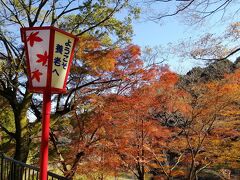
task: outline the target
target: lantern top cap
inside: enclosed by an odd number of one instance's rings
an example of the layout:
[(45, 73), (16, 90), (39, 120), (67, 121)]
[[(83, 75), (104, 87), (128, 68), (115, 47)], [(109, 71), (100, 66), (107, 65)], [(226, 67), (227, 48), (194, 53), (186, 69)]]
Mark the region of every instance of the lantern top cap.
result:
[[(70, 33), (64, 31), (64, 30), (57, 28), (53, 26), (45, 26), (41, 27), (24, 27), (20, 29), (21, 31), (21, 36), (23, 32), (29, 30), (53, 30), (64, 34), (71, 37), (77, 39), (77, 40), (80, 39), (76, 36)], [(23, 38), (22, 39), (23, 41)]]

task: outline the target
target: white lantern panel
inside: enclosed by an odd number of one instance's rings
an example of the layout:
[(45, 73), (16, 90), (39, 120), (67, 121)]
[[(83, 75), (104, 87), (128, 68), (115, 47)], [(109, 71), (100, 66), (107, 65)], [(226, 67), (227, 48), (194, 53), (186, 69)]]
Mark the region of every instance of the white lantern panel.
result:
[(28, 48), (29, 61), (30, 69), (32, 84), (33, 87), (46, 87), (47, 83), (47, 69), (49, 57), (49, 50), (50, 34), (50, 30), (27, 30), (26, 33), (27, 48)]
[(55, 33), (54, 42), (54, 52), (53, 56), (52, 73), (51, 87), (54, 88), (61, 89), (64, 87), (65, 79), (67, 74), (68, 68), (70, 64), (70, 58), (73, 47), (74, 42), (74, 38), (73, 38), (62, 33), (56, 31)]

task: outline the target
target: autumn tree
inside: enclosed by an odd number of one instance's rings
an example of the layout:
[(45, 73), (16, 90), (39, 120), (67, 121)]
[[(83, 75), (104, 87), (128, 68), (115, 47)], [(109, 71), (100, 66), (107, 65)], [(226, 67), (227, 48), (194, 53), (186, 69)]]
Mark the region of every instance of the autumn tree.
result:
[[(217, 121), (213, 125), (214, 127), (207, 141), (210, 145), (206, 147), (206, 154), (203, 153), (203, 156), (207, 157), (211, 162), (210, 166), (214, 167), (218, 166), (218, 170), (226, 168), (231, 170), (238, 168), (239, 164), (237, 161), (237, 158), (239, 155), (236, 150), (236, 146), (239, 142), (239, 132), (237, 128), (236, 120), (238, 119), (239, 97), (240, 93), (239, 92), (239, 81), (238, 83), (239, 75), (239, 70), (234, 71), (236, 72), (226, 75), (224, 79), (220, 81), (208, 84), (208, 88), (214, 91), (215, 97), (217, 96), (218, 101), (215, 104), (215, 113), (217, 109)], [(223, 148), (231, 149), (229, 155)]]
[(156, 90), (155, 97), (155, 103), (151, 107), (151, 115), (154, 120), (158, 122), (159, 126), (165, 127), (171, 132), (166, 140), (162, 143), (161, 147), (154, 147), (161, 152), (158, 156), (154, 149), (149, 149), (153, 156), (152, 163), (150, 164), (151, 172), (156, 177), (160, 176), (169, 179), (183, 175), (183, 172), (181, 168), (179, 168), (179, 163), (182, 163), (184, 157), (183, 142), (178, 140), (181, 130), (179, 130), (185, 126), (186, 118), (190, 108), (189, 101), (190, 96), (188, 92), (178, 87), (179, 80), (179, 76), (172, 72), (166, 71), (161, 77), (159, 82), (155, 83), (152, 87)]
[[(232, 74), (227, 76), (221, 80), (213, 80), (208, 82), (202, 83), (196, 83), (192, 86), (188, 85), (190, 88), (187, 90), (191, 96), (190, 95), (188, 113), (185, 117), (185, 124), (179, 129), (181, 134), (176, 142), (181, 142), (182, 144), (181, 149), (184, 154), (183, 159), (183, 163), (185, 162), (187, 166), (186, 171), (188, 179), (195, 179), (203, 172), (207, 169), (212, 168), (216, 165), (216, 159), (212, 157), (222, 157), (222, 152), (215, 150), (217, 149), (221, 149), (221, 145), (219, 145), (225, 141), (221, 138), (219, 138), (218, 129), (225, 129), (222, 133), (221, 137), (227, 136), (225, 140), (230, 137), (231, 131), (235, 132), (237, 138), (239, 133), (235, 131), (234, 121), (229, 120), (237, 116), (236, 108), (238, 108), (235, 103), (239, 101), (239, 92), (237, 89), (238, 83), (235, 78), (238, 76), (238, 70)], [(229, 116), (224, 116), (229, 110), (234, 112)], [(229, 121), (231, 122), (228, 127), (223, 125), (224, 124)], [(229, 147), (233, 143), (234, 145), (234, 142), (229, 141)], [(232, 130), (228, 129), (233, 126), (234, 127)], [(217, 147), (217, 142), (219, 143)]]
[[(121, 92), (117, 91), (114, 95), (92, 96), (88, 104), (93, 108), (91, 111), (84, 112), (80, 115), (74, 116), (73, 119), (77, 119), (79, 124), (76, 128), (76, 133), (80, 135), (81, 139), (76, 139), (71, 147), (76, 147), (70, 150), (72, 154), (78, 152), (87, 153), (82, 158), (78, 167), (77, 172), (81, 174), (85, 174), (88, 178), (101, 172), (106, 174), (117, 174), (123, 172), (131, 173), (139, 179), (145, 179), (145, 175), (153, 170), (152, 166), (156, 160), (164, 159), (165, 164), (164, 152), (168, 150), (167, 145), (168, 138), (173, 134), (172, 129), (162, 126), (154, 116), (156, 109), (160, 110), (158, 95), (164, 93), (167, 88), (169, 92), (169, 99), (173, 91), (169, 91), (176, 84), (178, 77), (173, 73), (171, 73), (165, 68), (155, 66), (136, 75), (138, 78), (138, 89), (135, 84), (132, 88), (128, 88)], [(176, 109), (172, 109), (174, 100), (167, 104), (162, 110), (168, 109), (170, 113)], [(178, 101), (179, 108), (184, 102)], [(181, 94), (180, 89), (175, 98)], [(167, 169), (167, 163), (163, 166)], [(88, 135), (84, 132), (93, 133)], [(101, 164), (104, 163), (104, 170)], [(123, 57), (127, 57), (125, 52)], [(166, 99), (165, 103), (170, 102)], [(111, 155), (110, 159), (106, 158)], [(159, 78), (161, 79), (159, 83)]]
[[(140, 58), (141, 52), (139, 47), (135, 45), (130, 45), (124, 48), (116, 50), (114, 55), (108, 57), (109, 59), (108, 66), (96, 66), (93, 58), (90, 66), (97, 67), (88, 72), (97, 78), (101, 77), (101, 81), (106, 82), (104, 85), (100, 85), (96, 82), (88, 86), (82, 87), (75, 96), (75, 107), (71, 112), (67, 114), (65, 118), (62, 117), (58, 119), (58, 123), (52, 122), (52, 129), (51, 138), (54, 143), (53, 143), (52, 149), (58, 153), (54, 153), (54, 157), (59, 157), (59, 161), (61, 164), (60, 168), (67, 177), (73, 177), (77, 171), (77, 173), (86, 173), (85, 168), (81, 166), (81, 163), (87, 161), (89, 166), (94, 163), (93, 157), (95, 157), (99, 154), (103, 157), (107, 156), (106, 153), (112, 154), (104, 143), (105, 141), (109, 142), (108, 138), (112, 136), (111, 133), (105, 134), (106, 129), (111, 129), (111, 125), (108, 118), (111, 116), (111, 112), (108, 112), (108, 107), (112, 105), (106, 100), (105, 96), (115, 94), (120, 96), (124, 95), (129, 96), (134, 90), (158, 80), (161, 73), (167, 68), (153, 64), (145, 68), (143, 61)], [(104, 71), (100, 68), (109, 68), (110, 66), (112, 70)], [(101, 154), (101, 148), (104, 147), (105, 153)], [(88, 56), (88, 54), (77, 54), (80, 56)], [(60, 145), (67, 143), (69, 147)], [(112, 68), (110, 65), (111, 60), (113, 63)], [(62, 142), (62, 138), (66, 140), (66, 142)], [(91, 172), (89, 168), (87, 172)], [(95, 54), (97, 57), (98, 52)], [(102, 51), (98, 54), (101, 55)], [(90, 158), (93, 161), (89, 161)], [(108, 169), (114, 169), (113, 167)]]
[[(238, 143), (239, 133), (236, 129), (237, 127), (236, 120), (238, 116), (238, 104), (239, 98), (238, 83), (238, 70), (229, 74), (224, 77), (209, 81), (197, 82), (193, 81), (184, 88), (182, 83), (174, 74), (168, 73), (162, 76), (160, 80), (160, 85), (155, 89), (159, 89), (156, 95), (158, 106), (152, 106), (153, 116), (156, 120), (160, 122), (162, 126), (167, 127), (173, 131), (167, 141), (161, 157), (154, 156), (155, 163), (152, 166), (154, 174), (160, 176), (165, 175), (168, 179), (185, 177), (188, 179), (195, 179), (200, 176), (203, 176), (204, 172), (208, 172), (220, 176), (219, 170), (224, 167), (227, 168), (226, 159), (231, 167), (238, 167), (237, 159), (238, 155), (235, 148)], [(223, 149), (227, 146), (232, 148), (232, 155), (225, 154), (230, 150), (224, 151)]]
[[(117, 103), (124, 104), (125, 101), (127, 104), (123, 105), (122, 106), (124, 114), (119, 111), (119, 105), (115, 111), (113, 119), (116, 119), (114, 124), (113, 131), (117, 131), (117, 138), (113, 139), (115, 147), (114, 149), (115, 153), (119, 156), (124, 171), (131, 173), (135, 175), (137, 179), (142, 180), (146, 178), (146, 173), (150, 172), (149, 164), (150, 164), (153, 158), (153, 154), (152, 151), (159, 156), (163, 147), (164, 141), (169, 137), (170, 131), (165, 128), (161, 126), (155, 121), (151, 119), (150, 110), (150, 105), (147, 103), (152, 103), (152, 99), (149, 95), (148, 88), (144, 88), (132, 96), (134, 97), (123, 99), (119, 99), (124, 101)], [(147, 97), (147, 99), (144, 98), (140, 98), (140, 96)]]
[(106, 137), (104, 142), (100, 142), (99, 146), (102, 147), (106, 142), (105, 150), (109, 155), (114, 154), (110, 157), (113, 157), (112, 162), (107, 165), (110, 165), (114, 162), (116, 165), (115, 171), (116, 169), (119, 174), (121, 171), (133, 174), (136, 178), (141, 180), (145, 178), (145, 174), (150, 171), (148, 166), (152, 159), (153, 154), (149, 152), (151, 148), (154, 149), (156, 154), (159, 154), (160, 145), (163, 140), (161, 139), (166, 139), (169, 135), (169, 131), (165, 128), (161, 127), (157, 122), (151, 119), (151, 116), (148, 111), (150, 110), (150, 104), (152, 104), (152, 99), (149, 95), (149, 88), (144, 88), (140, 90), (136, 90), (132, 96), (114, 95), (109, 96), (105, 102), (105, 107), (104, 105), (102, 110), (94, 117), (98, 118), (102, 118), (100, 122), (106, 122), (104, 133)]

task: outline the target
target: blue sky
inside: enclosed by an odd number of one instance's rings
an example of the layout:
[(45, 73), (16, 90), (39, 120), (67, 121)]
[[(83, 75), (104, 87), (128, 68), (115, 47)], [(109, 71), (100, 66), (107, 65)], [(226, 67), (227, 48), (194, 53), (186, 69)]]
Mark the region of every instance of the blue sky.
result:
[[(167, 47), (169, 43), (177, 43), (185, 39), (186, 40), (190, 38), (191, 37), (195, 37), (201, 32), (195, 31), (184, 25), (179, 23), (175, 20), (174, 19), (170, 21), (162, 24), (161, 25), (157, 23), (151, 21), (141, 22), (134, 22), (133, 26), (134, 28), (134, 32), (133, 43), (138, 45), (142, 47), (149, 46), (154, 48), (154, 46), (158, 46)], [(184, 60), (184, 61), (181, 59), (176, 58), (172, 59), (168, 59), (167, 63), (173, 71), (177, 71), (179, 73), (185, 73), (191, 69), (192, 67), (200, 65), (202, 63), (195, 64), (198, 62), (194, 62), (190, 60)]]
[[(191, 36), (191, 39), (197, 39), (207, 33), (212, 33), (218, 35), (222, 35), (229, 23), (236, 20), (230, 15), (225, 17), (225, 20), (220, 18), (221, 16), (221, 12), (215, 15), (206, 20), (208, 21), (200, 26), (194, 26), (184, 25), (184, 19), (175, 16), (173, 17), (167, 18), (161, 23), (156, 23), (152, 21), (145, 21), (141, 19), (133, 23), (134, 32), (133, 43), (141, 46), (142, 47), (148, 46), (152, 47), (157, 46), (167, 47), (168, 43), (176, 44), (181, 41), (188, 40)], [(199, 66), (203, 65), (203, 62), (190, 60), (191, 59), (182, 59), (174, 57), (174, 58), (168, 60), (167, 65), (168, 63), (172, 70), (182, 74), (188, 72), (191, 68), (195, 66)], [(234, 7), (229, 9), (231, 15), (231, 10), (235, 12)]]
[(173, 42), (175, 42), (181, 38), (183, 38), (184, 27), (180, 25), (174, 20), (173, 19), (172, 23), (167, 23), (163, 25), (161, 25), (151, 21), (139, 22), (135, 22), (133, 26), (134, 28), (134, 33), (135, 35), (133, 41), (137, 44), (141, 46), (147, 45), (156, 46), (160, 44), (165, 44)]

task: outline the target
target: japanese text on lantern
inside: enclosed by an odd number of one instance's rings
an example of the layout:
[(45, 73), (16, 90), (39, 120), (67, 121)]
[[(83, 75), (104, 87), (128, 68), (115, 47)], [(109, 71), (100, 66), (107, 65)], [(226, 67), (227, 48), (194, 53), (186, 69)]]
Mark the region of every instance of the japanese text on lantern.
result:
[(72, 38), (66, 35), (59, 32), (55, 32), (54, 45), (54, 51), (52, 69), (52, 80), (51, 87), (56, 88), (62, 88), (64, 84), (67, 71), (68, 71), (69, 62), (73, 46), (74, 38)]

